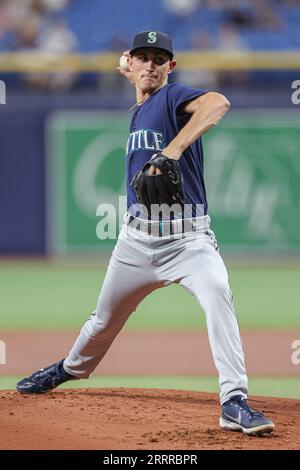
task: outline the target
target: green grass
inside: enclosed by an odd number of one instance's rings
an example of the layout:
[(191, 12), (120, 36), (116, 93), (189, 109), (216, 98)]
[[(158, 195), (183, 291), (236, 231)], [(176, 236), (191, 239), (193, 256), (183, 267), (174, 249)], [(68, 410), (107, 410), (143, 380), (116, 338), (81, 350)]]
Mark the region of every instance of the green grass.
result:
[[(87, 380), (81, 380), (67, 383), (59, 387), (64, 389), (71, 388), (95, 388), (118, 387), (141, 388), (176, 389), (185, 390), (190, 390), (219, 393), (217, 378), (215, 377), (168, 376), (154, 376), (150, 377), (132, 376), (95, 376)], [(300, 382), (298, 378), (264, 378), (250, 377), (249, 384), (249, 395), (259, 395), (277, 397), (293, 398), (300, 399)], [(0, 389), (14, 389), (17, 382), (21, 377), (0, 376)]]
[[(105, 273), (103, 269), (92, 267), (60, 266), (43, 263), (1, 263), (0, 268), (0, 329), (78, 329), (94, 309)], [(229, 273), (231, 288), (234, 294), (236, 311), (242, 328), (300, 328), (300, 299), (298, 290), (300, 285), (300, 271), (293, 269), (253, 269), (249, 270), (231, 269)], [(126, 329), (155, 329), (179, 330), (205, 327), (204, 315), (195, 298), (179, 286), (171, 286), (155, 292), (145, 299), (128, 321)]]

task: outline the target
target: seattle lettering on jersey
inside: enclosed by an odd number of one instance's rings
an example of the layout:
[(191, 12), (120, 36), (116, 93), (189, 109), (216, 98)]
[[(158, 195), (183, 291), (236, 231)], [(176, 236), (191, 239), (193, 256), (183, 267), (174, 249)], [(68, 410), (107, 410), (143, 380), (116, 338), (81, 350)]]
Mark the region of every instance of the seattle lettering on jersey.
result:
[(140, 149), (157, 151), (162, 150), (166, 147), (166, 143), (162, 132), (155, 131), (150, 129), (142, 129), (137, 131), (131, 132), (128, 139), (126, 149), (127, 154), (130, 152)]

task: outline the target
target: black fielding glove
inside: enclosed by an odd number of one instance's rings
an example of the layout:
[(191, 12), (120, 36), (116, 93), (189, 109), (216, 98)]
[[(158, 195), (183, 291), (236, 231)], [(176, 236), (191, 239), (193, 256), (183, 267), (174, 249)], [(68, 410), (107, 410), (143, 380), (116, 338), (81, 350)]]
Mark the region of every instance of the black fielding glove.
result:
[[(185, 198), (183, 187), (183, 180), (178, 161), (167, 157), (160, 153), (155, 153), (151, 158), (134, 177), (131, 184), (133, 185), (140, 203), (147, 208), (148, 214), (151, 214), (151, 204), (160, 205), (165, 204), (169, 206), (169, 207), (175, 204), (179, 205), (181, 209), (183, 209)], [(150, 175), (148, 174), (150, 166), (154, 166), (160, 170), (162, 174)]]

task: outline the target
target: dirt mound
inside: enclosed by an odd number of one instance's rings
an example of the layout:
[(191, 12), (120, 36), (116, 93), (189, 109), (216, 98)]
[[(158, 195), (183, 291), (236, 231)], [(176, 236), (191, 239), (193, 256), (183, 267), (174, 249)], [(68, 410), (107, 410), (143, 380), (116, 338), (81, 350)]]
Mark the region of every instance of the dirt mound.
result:
[(0, 391), (0, 449), (128, 449), (133, 450), (140, 449), (155, 450), (187, 449), (191, 450), (212, 449), (300, 449), (300, 401), (276, 398), (257, 397), (248, 403), (264, 412), (276, 423), (276, 430), (271, 436), (258, 438), (221, 430), (218, 425), (219, 413), (218, 395), (188, 391), (148, 389), (136, 389), (117, 388), (105, 389), (57, 390), (47, 395), (35, 396), (21, 395), (13, 391)]

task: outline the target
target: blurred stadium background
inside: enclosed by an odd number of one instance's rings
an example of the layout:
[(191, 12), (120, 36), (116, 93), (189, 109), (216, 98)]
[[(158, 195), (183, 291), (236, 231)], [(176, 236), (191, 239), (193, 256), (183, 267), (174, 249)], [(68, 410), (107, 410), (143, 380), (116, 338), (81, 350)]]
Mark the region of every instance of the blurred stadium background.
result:
[[(142, 0), (1, 0), (0, 5), (0, 79), (2, 83), (0, 102), (0, 312), (1, 340), (6, 332), (78, 330), (94, 307), (114, 240), (97, 238), (96, 229), (100, 217), (96, 210), (99, 203), (113, 203), (119, 213), (118, 197), (125, 194), (123, 161), (130, 117), (129, 109), (135, 102), (134, 89), (116, 70), (121, 52), (129, 48), (133, 35), (142, 30), (162, 30), (172, 35), (178, 65), (170, 81), (224, 93), (231, 103), (231, 111), (219, 126), (204, 137), (206, 164), (206, 181), (213, 226), (228, 267), (240, 323), (243, 331), (293, 331), (294, 339), (300, 339), (300, 302), (298, 293), (300, 282), (300, 163), (299, 100), (296, 88), (300, 86), (300, 0)], [(177, 287), (171, 287), (146, 299), (129, 321), (127, 331), (196, 331), (206, 327), (195, 301)], [(160, 386), (209, 390), (217, 391), (217, 381), (210, 377), (132, 377), (106, 376), (90, 382), (99, 385)], [(251, 377), (251, 393), (300, 397), (300, 386), (295, 377), (271, 377), (267, 369), (264, 377)], [(5, 372), (10, 360), (10, 344), (7, 343), (7, 365), (0, 365), (0, 388), (13, 387), (16, 379)]]

